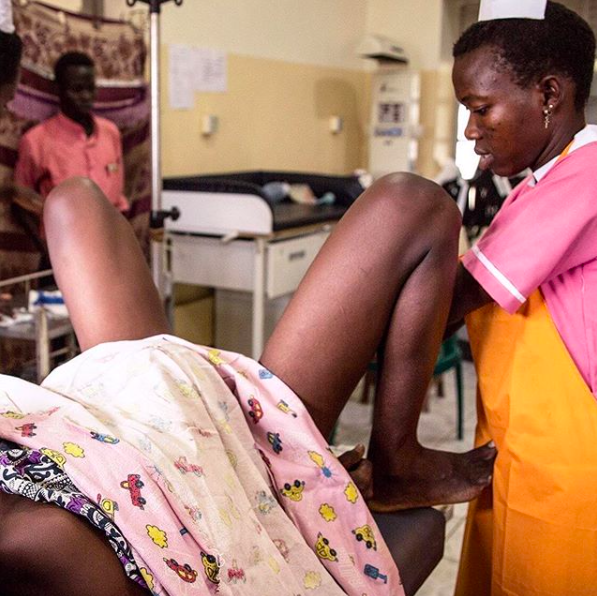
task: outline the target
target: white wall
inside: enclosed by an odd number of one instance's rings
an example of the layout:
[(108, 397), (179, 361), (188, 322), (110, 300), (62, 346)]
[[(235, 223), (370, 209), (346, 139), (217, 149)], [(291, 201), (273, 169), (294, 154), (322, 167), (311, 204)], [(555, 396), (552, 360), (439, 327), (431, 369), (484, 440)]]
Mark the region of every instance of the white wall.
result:
[(45, 4), (57, 7), (67, 11), (76, 12), (80, 12), (82, 5), (82, 0), (43, 0)]
[[(356, 56), (355, 50), (360, 40), (368, 33), (378, 33), (394, 38), (407, 49), (413, 69), (435, 69), (447, 53), (445, 45), (442, 53), (442, 31), (444, 15), (444, 0), (185, 0), (180, 8), (169, 2), (162, 6), (161, 26), (163, 43), (182, 43), (221, 49), (235, 54), (307, 64), (356, 69), (367, 69), (367, 62)], [(119, 18), (129, 13), (124, 0), (103, 0), (106, 17)], [(45, 0), (50, 4), (74, 11), (80, 10), (82, 0)], [(140, 15), (148, 12), (147, 5), (138, 2), (134, 10)]]
[(385, 35), (398, 41), (405, 49), (410, 58), (411, 65), (414, 69), (429, 70), (437, 68), (440, 60), (443, 10), (443, 0), (368, 0), (368, 16), (366, 28), (368, 32)]
[[(365, 33), (368, 0), (184, 0), (182, 6), (176, 7), (173, 2), (163, 5), (161, 15), (162, 44), (179, 43), (219, 49), (235, 54), (297, 63), (346, 68), (364, 69), (364, 61), (356, 56), (355, 49)], [(119, 18), (126, 13), (124, 0), (104, 0), (106, 16)], [(139, 3), (136, 8), (146, 6)]]

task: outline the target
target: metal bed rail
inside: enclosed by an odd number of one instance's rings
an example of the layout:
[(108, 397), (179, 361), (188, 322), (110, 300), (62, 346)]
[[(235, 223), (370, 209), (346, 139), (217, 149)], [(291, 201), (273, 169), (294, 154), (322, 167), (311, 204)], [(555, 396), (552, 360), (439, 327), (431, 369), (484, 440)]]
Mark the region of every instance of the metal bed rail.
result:
[(25, 294), (27, 294), (31, 288), (31, 281), (32, 281), (46, 277), (50, 277), (53, 273), (53, 269), (47, 269), (42, 271), (24, 275), (18, 276), (4, 280), (0, 280), (0, 288), (21, 283), (25, 283)]
[[(50, 373), (52, 358), (66, 354), (74, 356), (76, 352), (76, 343), (72, 326), (69, 319), (51, 320), (43, 307), (36, 311), (32, 322), (21, 323), (8, 327), (0, 327), (0, 338), (29, 341), (35, 341), (36, 357), (35, 361), (37, 382), (40, 383)], [(33, 282), (53, 275), (53, 269), (47, 269), (42, 271), (13, 277), (0, 281), (0, 289), (20, 284), (24, 286), (24, 297), (28, 296)], [(66, 335), (66, 346), (52, 350), (51, 345), (52, 339)]]

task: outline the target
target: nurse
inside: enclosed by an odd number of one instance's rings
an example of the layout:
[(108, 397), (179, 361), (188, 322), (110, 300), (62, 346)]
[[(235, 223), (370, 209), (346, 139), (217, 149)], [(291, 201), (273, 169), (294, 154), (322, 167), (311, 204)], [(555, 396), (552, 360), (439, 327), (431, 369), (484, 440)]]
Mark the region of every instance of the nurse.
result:
[(465, 135), (474, 142), (481, 168), (509, 177), (529, 168), (532, 173), (514, 190), (481, 240), (463, 259), (458, 270), (450, 321), (454, 325), (466, 315), (480, 391), (477, 444), (494, 441), (498, 451), (492, 483), (470, 507), (456, 595), (461, 596), (590, 596), (597, 585), (597, 316), (597, 127), (586, 125), (584, 110), (589, 96), (595, 56), (595, 37), (586, 21), (560, 4), (542, 1), (511, 2), (499, 1), (481, 3), (481, 21), (466, 31), (454, 46), (453, 82), (457, 99), (471, 112)]

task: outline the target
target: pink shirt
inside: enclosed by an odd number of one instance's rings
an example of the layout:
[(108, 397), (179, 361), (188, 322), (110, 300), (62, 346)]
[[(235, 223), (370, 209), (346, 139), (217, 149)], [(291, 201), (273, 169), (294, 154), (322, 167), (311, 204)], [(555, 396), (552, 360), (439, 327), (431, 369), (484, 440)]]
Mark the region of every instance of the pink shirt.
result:
[(123, 193), (124, 184), (122, 150), (120, 133), (114, 123), (106, 119), (94, 116), (94, 132), (88, 138), (83, 127), (63, 114), (59, 113), (29, 130), (21, 139), (15, 173), (15, 183), (34, 189), (45, 198), (53, 188), (66, 179), (77, 176), (88, 177), (98, 185), (112, 204), (122, 211), (128, 210), (129, 205)]
[(533, 291), (540, 287), (555, 325), (571, 356), (593, 394), (597, 397), (597, 179), (595, 173), (597, 162), (597, 126), (588, 126), (576, 135), (568, 155), (560, 160), (556, 158), (535, 172), (518, 185), (509, 196), (480, 242), (463, 257), (463, 265), (497, 303), (510, 313), (514, 313)]

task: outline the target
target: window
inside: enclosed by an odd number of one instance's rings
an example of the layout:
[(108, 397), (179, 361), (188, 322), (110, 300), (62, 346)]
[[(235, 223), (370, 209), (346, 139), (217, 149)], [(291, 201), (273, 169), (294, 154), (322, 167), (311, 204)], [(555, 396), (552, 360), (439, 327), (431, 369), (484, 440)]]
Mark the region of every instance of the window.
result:
[(473, 177), (476, 171), (480, 157), (474, 153), (474, 141), (470, 141), (465, 138), (464, 133), (468, 120), (469, 112), (463, 105), (459, 105), (457, 119), (457, 137), (455, 161), (460, 171), (463, 178), (469, 180)]

